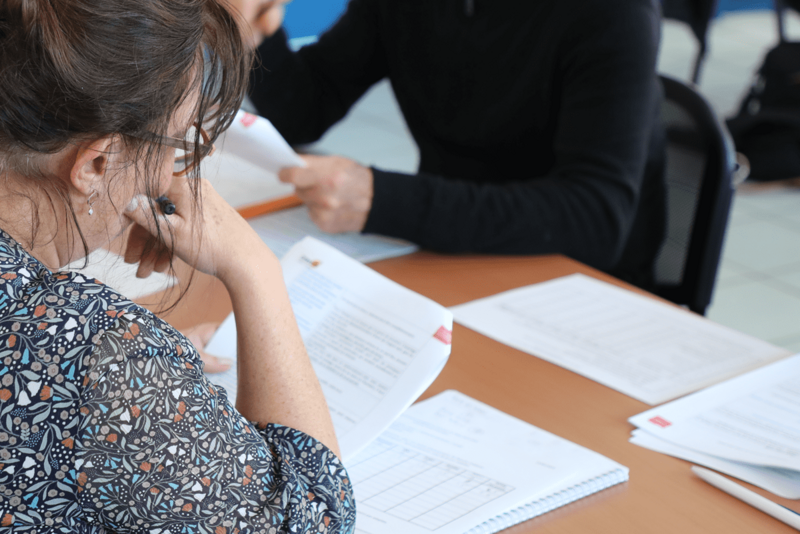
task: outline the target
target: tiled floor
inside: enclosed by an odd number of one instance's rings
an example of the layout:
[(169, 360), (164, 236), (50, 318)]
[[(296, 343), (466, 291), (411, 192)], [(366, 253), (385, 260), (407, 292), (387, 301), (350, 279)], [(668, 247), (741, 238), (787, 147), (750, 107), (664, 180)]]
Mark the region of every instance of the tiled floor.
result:
[[(707, 315), (714, 320), (793, 350), (800, 351), (800, 189), (784, 188), (761, 190), (741, 188), (735, 200), (714, 301)], [(771, 11), (730, 13), (715, 20), (710, 33), (710, 51), (703, 70), (700, 88), (722, 117), (733, 114), (765, 52), (777, 42), (775, 17)], [(418, 156), (387, 83), (382, 83), (367, 94), (349, 116), (332, 130), (314, 147), (318, 150), (345, 155), (364, 163), (395, 170), (414, 172)], [(659, 71), (683, 79), (688, 79), (696, 48), (694, 37), (687, 28), (678, 23), (666, 22), (663, 32)], [(787, 35), (800, 39), (800, 17), (789, 16)]]
[[(800, 351), (800, 188), (771, 186), (755, 188), (748, 184), (740, 188), (735, 199), (714, 300), (708, 314), (711, 319), (790, 349)], [(777, 43), (776, 19), (772, 11), (728, 14), (716, 20), (710, 31), (710, 50), (701, 79), (700, 89), (721, 116), (726, 117), (734, 113), (766, 51)], [(686, 80), (696, 49), (692, 34), (679, 23), (667, 23), (664, 28), (659, 70)], [(787, 36), (796, 39), (800, 38), (800, 18), (790, 14), (787, 19)]]

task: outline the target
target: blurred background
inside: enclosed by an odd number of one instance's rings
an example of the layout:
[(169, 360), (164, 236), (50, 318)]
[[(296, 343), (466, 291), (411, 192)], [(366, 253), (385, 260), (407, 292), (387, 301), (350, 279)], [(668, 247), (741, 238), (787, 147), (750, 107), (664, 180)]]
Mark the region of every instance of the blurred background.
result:
[[(760, 183), (746, 182), (738, 187), (733, 205), (714, 298), (707, 315), (710, 319), (800, 353), (800, 188), (794, 179)], [(708, 50), (699, 78), (699, 89), (722, 119), (735, 115), (766, 53), (779, 41), (777, 19), (772, 0), (720, 0), (707, 33)], [(384, 82), (374, 87), (344, 119), (312, 148), (316, 150), (348, 156), (362, 163), (388, 169), (411, 172), (416, 170), (418, 156), (388, 84)], [(297, 46), (311, 41), (333, 23), (346, 6), (346, 0), (294, 0), (287, 8), (285, 27)], [(685, 81), (691, 80), (698, 42), (689, 26), (681, 22), (664, 20), (658, 71)], [(790, 9), (785, 11), (784, 29), (787, 40), (800, 42), (800, 14)]]

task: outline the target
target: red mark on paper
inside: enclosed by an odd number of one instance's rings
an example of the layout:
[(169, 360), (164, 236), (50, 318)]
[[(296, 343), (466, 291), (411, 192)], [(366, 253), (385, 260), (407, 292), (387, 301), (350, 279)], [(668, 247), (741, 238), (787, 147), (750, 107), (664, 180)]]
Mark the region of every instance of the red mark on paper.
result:
[(657, 417), (650, 418), (649, 421), (650, 422), (654, 424), (663, 428), (670, 427), (672, 423), (663, 418), (659, 416), (655, 416)]
[(257, 118), (258, 117), (250, 113), (245, 112), (240, 120), (241, 124), (245, 127), (249, 127), (256, 122)]
[(441, 326), (434, 335), (433, 337), (437, 339), (447, 345), (450, 345), (452, 341), (452, 331), (447, 329), (443, 326)]

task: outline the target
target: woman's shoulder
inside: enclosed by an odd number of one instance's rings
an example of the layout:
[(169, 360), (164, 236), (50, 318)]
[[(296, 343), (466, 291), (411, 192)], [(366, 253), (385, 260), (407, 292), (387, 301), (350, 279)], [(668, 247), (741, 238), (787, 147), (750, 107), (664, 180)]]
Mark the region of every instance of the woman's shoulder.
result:
[(33, 257), (7, 234), (0, 229), (0, 307), (0, 321), (10, 319), (35, 325), (36, 330), (57, 331), (69, 324), (68, 331), (76, 328), (80, 325), (94, 324), (96, 329), (109, 325), (121, 311), (135, 306), (131, 301), (99, 280), (78, 271), (51, 271)]
[(139, 306), (100, 281), (78, 272), (51, 272), (43, 268), (36, 270), (37, 265), (20, 263), (12, 269), (5, 265), (0, 276), (0, 292), (5, 298), (0, 299), (0, 323), (10, 323), (11, 330), (24, 337), (31, 336), (37, 338), (37, 345), (49, 345), (47, 338), (59, 339), (65, 348), (73, 348), (83, 343), (91, 343), (96, 334), (109, 328), (124, 314), (140, 310)]
[(67, 378), (78, 379), (88, 362), (85, 358), (98, 351), (101, 344), (114, 344), (126, 353), (146, 353), (152, 356), (159, 352), (178, 353), (190, 352), (191, 344), (178, 332), (168, 324), (106, 284), (81, 272), (70, 271), (52, 272), (27, 255), (0, 251), (0, 348), (8, 348), (12, 358), (28, 360), (39, 358), (44, 365), (54, 361), (63, 367), (69, 359), (75, 363), (75, 372)]
[(196, 380), (202, 375), (202, 362), (195, 348), (187, 338), (171, 325), (148, 310), (138, 305), (132, 303), (127, 307), (108, 311), (116, 314), (116, 318), (108, 327), (99, 329), (93, 341), (94, 345), (93, 355), (89, 362), (93, 370), (98, 371), (122, 362), (126, 365), (144, 365), (148, 362), (164, 371), (169, 368), (169, 373), (188, 374), (187, 379)]

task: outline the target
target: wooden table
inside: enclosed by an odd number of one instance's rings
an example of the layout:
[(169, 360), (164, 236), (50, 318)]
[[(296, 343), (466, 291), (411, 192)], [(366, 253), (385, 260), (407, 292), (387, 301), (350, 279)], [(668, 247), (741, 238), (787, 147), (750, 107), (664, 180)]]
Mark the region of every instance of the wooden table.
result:
[[(632, 427), (627, 421), (628, 417), (646, 410), (648, 405), (562, 368), (504, 345), (457, 324), (454, 329), (452, 355), (442, 373), (421, 398), (426, 398), (447, 389), (455, 389), (525, 421), (596, 451), (630, 468), (630, 481), (507, 530), (507, 534), (536, 533), (762, 533), (797, 533), (793, 529), (710, 486), (690, 473), (689, 463), (628, 444)], [(562, 256), (519, 257), (449, 256), (422, 252), (371, 264), (376, 271), (448, 307), (510, 289), (573, 273), (582, 273), (632, 289), (611, 277)], [(198, 276), (180, 306), (164, 316), (179, 328), (205, 321), (220, 321), (230, 312), (230, 302), (222, 285), (210, 277)], [(798, 503), (779, 498), (756, 488), (757, 492), (800, 512)]]

